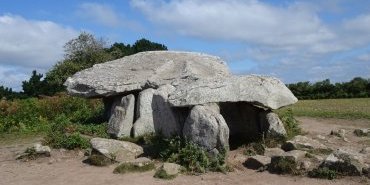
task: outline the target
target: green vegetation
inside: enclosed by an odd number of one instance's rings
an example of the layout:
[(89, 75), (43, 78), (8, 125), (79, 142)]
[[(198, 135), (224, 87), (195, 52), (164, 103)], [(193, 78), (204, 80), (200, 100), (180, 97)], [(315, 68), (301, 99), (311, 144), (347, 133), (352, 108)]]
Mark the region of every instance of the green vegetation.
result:
[(300, 100), (295, 104), (291, 106), (278, 110), (279, 115), (291, 110), (294, 116), (303, 116), (312, 117), (329, 118), (352, 119), (370, 119), (370, 98), (358, 98), (354, 99), (337, 99), (315, 100)]
[(328, 179), (331, 180), (337, 178), (337, 172), (334, 170), (332, 170), (328, 168), (324, 167), (325, 168), (318, 168), (308, 172), (308, 176), (314, 178)]
[(158, 178), (168, 180), (176, 178), (177, 175), (168, 175), (164, 169), (160, 168), (159, 168), (154, 175), (155, 178)]
[(301, 127), (300, 129), (298, 121), (294, 118), (295, 113), (293, 113), (292, 109), (288, 108), (284, 109), (282, 110), (284, 111), (278, 110), (277, 112), (280, 118), (283, 123), (287, 133), (287, 139), (290, 139), (297, 135), (301, 134), (302, 132)]
[(261, 142), (252, 142), (254, 143), (250, 143), (245, 146), (244, 155), (250, 156), (257, 155), (264, 155), (265, 151), (265, 145)]
[(314, 83), (306, 82), (300, 82), (293, 84), (287, 84), (287, 86), (293, 93), (297, 98), (301, 100), (306, 99), (317, 99), (350, 98), (363, 98), (370, 97), (370, 79), (366, 79), (359, 77), (354, 77), (351, 81), (347, 82), (339, 83), (332, 84), (329, 79), (328, 79)]
[(97, 166), (107, 166), (114, 163), (115, 161), (108, 158), (102, 155), (101, 155), (94, 154), (90, 155), (86, 162), (92, 165)]
[(118, 166), (114, 169), (114, 173), (118, 173), (123, 174), (131, 172), (143, 172), (153, 170), (155, 167), (154, 163), (150, 162), (152, 163), (145, 164), (143, 165), (139, 165), (131, 163), (123, 163)]
[(297, 171), (297, 165), (294, 159), (290, 157), (280, 157), (278, 158), (272, 158), (271, 162), (268, 168), (268, 170), (272, 173), (283, 174), (287, 174), (298, 175), (301, 173), (298, 169)]

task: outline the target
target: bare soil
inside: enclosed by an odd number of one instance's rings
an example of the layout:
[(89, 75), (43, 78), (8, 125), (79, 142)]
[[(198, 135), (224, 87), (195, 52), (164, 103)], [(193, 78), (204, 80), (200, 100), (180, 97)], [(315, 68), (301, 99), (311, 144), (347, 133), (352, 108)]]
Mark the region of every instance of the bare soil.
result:
[[(197, 176), (185, 175), (181, 175), (173, 180), (163, 180), (153, 178), (154, 171), (142, 173), (116, 174), (112, 174), (115, 164), (108, 167), (97, 167), (91, 166), (82, 162), (85, 158), (83, 151), (53, 150), (50, 158), (41, 158), (33, 161), (23, 162), (15, 160), (15, 155), (41, 138), (38, 137), (25, 140), (16, 140), (12, 142), (0, 142), (0, 185), (30, 185), (51, 184), (56, 185), (63, 184), (78, 185), (125, 184), (133, 185), (138, 184), (190, 184), (194, 185), (201, 184), (236, 184), (271, 185), (283, 184), (286, 185), (325, 185), (333, 184), (340, 185), (363, 184), (370, 184), (370, 180), (365, 177), (350, 177), (333, 180), (314, 179), (300, 176), (286, 176), (271, 174), (267, 172), (258, 172), (244, 168), (241, 164), (245, 159), (240, 150), (231, 151), (229, 155), (229, 163), (235, 166), (235, 171), (226, 174), (218, 173), (209, 173)], [(317, 119), (301, 117), (299, 119), (301, 126), (308, 136), (318, 139), (333, 148), (346, 148), (357, 151), (366, 146), (370, 147), (370, 137), (364, 137), (361, 138), (353, 135), (354, 128), (370, 128), (370, 120), (364, 120)], [(330, 136), (330, 130), (346, 129), (346, 141), (336, 136)], [(366, 160), (370, 160), (369, 155)]]

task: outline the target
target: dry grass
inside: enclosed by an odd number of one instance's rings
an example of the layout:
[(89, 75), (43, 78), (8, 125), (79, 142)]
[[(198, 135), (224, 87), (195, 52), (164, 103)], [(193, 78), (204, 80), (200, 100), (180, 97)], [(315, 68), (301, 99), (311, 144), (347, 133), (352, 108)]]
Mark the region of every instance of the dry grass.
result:
[(358, 98), (354, 99), (334, 99), (312, 100), (301, 100), (296, 104), (282, 109), (277, 112), (286, 112), (289, 108), (292, 109), (294, 116), (301, 116), (314, 117), (329, 118), (352, 119), (370, 119), (370, 98)]

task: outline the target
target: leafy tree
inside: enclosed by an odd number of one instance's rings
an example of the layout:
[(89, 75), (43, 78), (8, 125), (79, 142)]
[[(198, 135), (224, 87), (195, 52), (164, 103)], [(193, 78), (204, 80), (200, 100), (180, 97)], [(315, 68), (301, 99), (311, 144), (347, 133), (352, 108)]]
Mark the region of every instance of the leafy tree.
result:
[(114, 58), (111, 55), (105, 51), (105, 42), (101, 39), (97, 39), (91, 34), (83, 32), (77, 38), (73, 39), (65, 44), (65, 59), (59, 62), (48, 72), (47, 72), (45, 80), (48, 84), (51, 91), (56, 92), (64, 91), (65, 87), (63, 85), (67, 78), (79, 71), (93, 66), (95, 64), (105, 62)]
[(23, 81), (22, 84), (23, 92), (28, 96), (32, 97), (44, 94), (45, 88), (45, 82), (41, 80), (43, 76), (42, 74), (38, 74), (36, 70), (32, 71), (32, 74), (28, 81)]
[(139, 39), (141, 40), (136, 41), (132, 47), (133, 52), (136, 53), (146, 51), (163, 50), (167, 50), (167, 47), (165, 45), (152, 42), (148, 40), (144, 39)]

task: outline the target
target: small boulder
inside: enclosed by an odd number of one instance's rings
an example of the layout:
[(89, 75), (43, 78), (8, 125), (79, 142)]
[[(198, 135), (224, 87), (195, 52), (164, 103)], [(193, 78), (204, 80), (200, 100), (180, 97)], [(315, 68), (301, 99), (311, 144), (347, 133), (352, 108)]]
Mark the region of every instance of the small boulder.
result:
[(94, 138), (90, 140), (93, 149), (93, 153), (96, 152), (103, 155), (108, 158), (117, 162), (130, 161), (134, 160), (139, 155), (143, 154), (143, 148), (140, 146), (130, 142), (101, 138)]
[(318, 141), (301, 135), (297, 135), (292, 139), (287, 141), (283, 144), (281, 148), (286, 151), (297, 150), (328, 150), (329, 148)]
[(258, 155), (254, 155), (256, 156), (252, 156), (247, 159), (244, 164), (247, 168), (256, 170), (261, 169), (263, 169), (268, 166), (271, 162), (271, 158), (266, 156)]
[(281, 155), (286, 152), (280, 148), (265, 148), (264, 155), (269, 157)]
[(51, 150), (49, 146), (44, 146), (39, 143), (37, 143), (32, 146), (33, 147), (26, 148), (26, 150), (22, 153), (18, 154), (16, 157), (16, 159), (27, 159), (25, 160), (32, 159), (37, 159), (39, 157), (50, 157), (50, 154)]
[(345, 137), (346, 131), (344, 129), (341, 129), (337, 130), (332, 130), (330, 134), (333, 135), (343, 138)]
[(355, 135), (360, 137), (364, 136), (368, 136), (370, 132), (369, 129), (355, 129), (354, 132)]
[(155, 166), (153, 161), (149, 159), (144, 157), (140, 157), (132, 161), (128, 161), (121, 163), (114, 169), (114, 173), (118, 173), (123, 174), (133, 172), (143, 172), (152, 170), (156, 167)]
[(163, 164), (156, 172), (154, 176), (154, 177), (164, 179), (172, 179), (176, 177), (181, 171), (182, 167), (179, 165), (175, 163), (163, 163)]
[(362, 174), (362, 171), (365, 166), (365, 165), (361, 156), (353, 152), (340, 149), (338, 149), (327, 157), (321, 165), (321, 167), (326, 167), (330, 169), (341, 173), (344, 175), (357, 176)]
[(360, 153), (363, 154), (370, 154), (370, 147), (366, 147), (362, 149), (361, 149)]
[(228, 144), (229, 134), (229, 129), (224, 119), (221, 114), (215, 111), (214, 107), (211, 107), (198, 105), (193, 107), (185, 123), (183, 130), (183, 136), (189, 140), (197, 144), (209, 152), (217, 150), (228, 150), (229, 148)]
[(276, 113), (268, 111), (264, 111), (266, 112), (261, 112), (259, 116), (260, 116), (260, 120), (262, 131), (265, 133), (267, 137), (273, 137), (271, 138), (278, 137), (283, 137), (287, 134), (283, 124), (279, 117)]
[(304, 157), (306, 153), (305, 151), (295, 150), (291, 150), (293, 151), (286, 152), (283, 154), (282, 155), (274, 156), (271, 158), (271, 162), (268, 169), (269, 169), (269, 171), (273, 173), (284, 174), (293, 174), (297, 173), (298, 169), (300, 168), (299, 164), (299, 160), (303, 158), (305, 158)]

